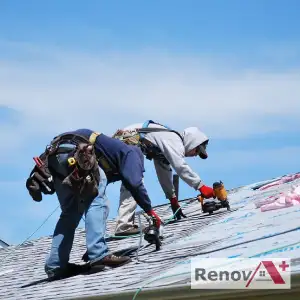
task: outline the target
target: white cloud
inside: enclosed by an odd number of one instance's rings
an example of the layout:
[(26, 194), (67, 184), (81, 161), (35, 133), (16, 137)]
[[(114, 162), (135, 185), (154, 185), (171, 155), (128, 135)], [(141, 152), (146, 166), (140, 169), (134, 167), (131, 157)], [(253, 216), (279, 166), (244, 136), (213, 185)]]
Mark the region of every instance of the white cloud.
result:
[(0, 62), (0, 103), (21, 111), (24, 117), (22, 128), (24, 138), (32, 133), (50, 133), (85, 126), (111, 133), (119, 127), (151, 118), (168, 123), (180, 130), (187, 126), (197, 125), (213, 136), (237, 137), (258, 132), (262, 133), (274, 130), (285, 130), (285, 123), (276, 121), (277, 116), (298, 122), (300, 107), (300, 70), (275, 73), (269, 73), (258, 70), (234, 69), (218, 60), (214, 63), (213, 58), (205, 60), (200, 57), (188, 58), (154, 52), (148, 52), (137, 55), (130, 55), (122, 53), (91, 55), (40, 48), (16, 43), (9, 46), (17, 48), (22, 55), (30, 57), (30, 61), (9, 60)]
[(0, 105), (4, 105), (19, 111), (23, 119), (17, 124), (0, 125), (0, 138), (6, 141), (6, 146), (0, 149), (1, 161), (8, 161), (14, 159), (15, 151), (20, 151), (31, 143), (38, 151), (44, 149), (44, 141), (50, 139), (59, 132), (82, 127), (88, 127), (111, 135), (118, 128), (150, 118), (169, 125), (180, 131), (189, 126), (198, 126), (212, 138), (236, 138), (257, 133), (263, 134), (271, 131), (298, 130), (300, 105), (300, 70), (292, 70), (269, 73), (258, 69), (248, 69), (238, 68), (236, 63), (230, 59), (228, 64), (225, 58), (201, 56), (197, 57), (184, 57), (165, 52), (149, 51), (142, 53), (101, 53), (97, 54), (77, 53), (61, 49), (21, 43), (7, 43), (0, 40), (0, 48), (15, 54), (13, 58), (0, 60)]

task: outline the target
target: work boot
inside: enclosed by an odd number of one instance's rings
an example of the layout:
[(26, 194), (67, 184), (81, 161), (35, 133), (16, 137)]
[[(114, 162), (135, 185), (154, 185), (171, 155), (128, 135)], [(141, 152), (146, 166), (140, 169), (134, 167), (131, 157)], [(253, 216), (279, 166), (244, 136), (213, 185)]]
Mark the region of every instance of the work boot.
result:
[(107, 266), (112, 268), (119, 267), (127, 263), (131, 262), (131, 258), (127, 256), (118, 256), (111, 254), (109, 255), (108, 255), (102, 259), (95, 262), (91, 264), (92, 269), (93, 268), (97, 266)]
[[(133, 225), (131, 228), (125, 231), (120, 232), (116, 232), (115, 235), (116, 236), (128, 236), (140, 234), (141, 231), (137, 225)], [(143, 230), (143, 225), (142, 227), (142, 232)]]

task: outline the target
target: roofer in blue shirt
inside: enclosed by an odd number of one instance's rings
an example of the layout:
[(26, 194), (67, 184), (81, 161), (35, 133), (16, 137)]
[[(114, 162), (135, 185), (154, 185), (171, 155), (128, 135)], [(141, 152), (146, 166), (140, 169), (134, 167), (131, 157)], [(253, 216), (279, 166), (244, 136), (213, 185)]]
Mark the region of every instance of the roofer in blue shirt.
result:
[(131, 261), (129, 257), (120, 257), (110, 254), (105, 238), (106, 224), (109, 212), (108, 200), (106, 196), (106, 187), (110, 182), (120, 181), (132, 194), (138, 205), (151, 217), (159, 229), (161, 222), (159, 217), (152, 208), (150, 199), (143, 183), (144, 163), (144, 156), (138, 147), (128, 145), (118, 140), (88, 129), (78, 129), (78, 130), (62, 134), (53, 139), (50, 145), (42, 155), (35, 159), (36, 165), (26, 183), (29, 193), (35, 201), (42, 201), (42, 194), (52, 194), (56, 192), (62, 211), (54, 231), (51, 249), (45, 264), (45, 270), (50, 278), (60, 278), (69, 277), (71, 272), (76, 272), (78, 265), (68, 263), (73, 243), (75, 231), (83, 215), (85, 216), (86, 243), (89, 269), (102, 270), (105, 266), (114, 267), (120, 266)]

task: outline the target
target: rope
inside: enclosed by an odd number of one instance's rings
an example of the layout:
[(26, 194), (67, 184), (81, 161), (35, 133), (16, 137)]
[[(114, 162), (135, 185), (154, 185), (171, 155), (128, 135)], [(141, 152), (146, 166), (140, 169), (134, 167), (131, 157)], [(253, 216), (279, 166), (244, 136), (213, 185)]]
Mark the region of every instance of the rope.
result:
[(10, 251), (1, 261), (0, 267), (1, 265), (2, 267), (2, 263), (10, 256), (27, 241), (44, 225), (48, 220), (56, 211), (60, 206), (59, 204), (42, 223), (35, 231), (20, 244), (16, 246), (16, 248)]
[[(26, 242), (37, 232), (42, 228), (42, 227), (50, 218), (56, 211), (60, 206), (59, 204), (46, 218), (36, 230), (25, 239), (22, 243), (18, 245), (12, 250), (1, 260), (0, 265), (1, 267), (3, 263), (8, 257), (9, 257)], [(121, 236), (109, 235), (105, 237), (108, 238), (118, 238), (120, 239), (131, 238), (134, 236), (140, 236), (139, 244), (136, 255), (137, 255), (137, 261), (139, 261), (138, 258), (138, 252), (145, 247), (141, 247), (142, 235), (142, 231), (139, 232), (141, 233), (128, 236)], [(175, 219), (175, 216), (178, 211), (182, 208), (189, 204), (190, 203), (183, 203), (175, 212), (172, 216), (167, 219), (164, 223), (166, 225), (170, 222)], [(139, 225), (141, 229), (141, 225), (140, 214), (139, 216)], [(182, 201), (194, 199), (195, 198), (187, 198), (189, 199), (180, 200)], [(82, 217), (83, 221), (85, 221), (85, 217), (83, 215)]]
[[(136, 252), (136, 259), (139, 264), (138, 252), (140, 251), (142, 243), (142, 231), (140, 230), (140, 236), (138, 248)], [(141, 220), (141, 216), (139, 213), (138, 217), (139, 223), (139, 228), (141, 229), (142, 227)]]
[[(292, 229), (277, 233), (250, 240), (238, 243), (233, 244), (219, 248), (215, 249), (209, 251), (186, 255), (172, 256), (169, 260), (186, 258), (187, 257), (202, 255), (205, 255), (224, 250), (238, 246), (265, 239), (270, 238), (288, 233), (295, 231), (300, 230), (300, 227), (297, 227)], [(140, 260), (141, 262), (154, 263), (166, 261), (163, 259), (161, 260), (150, 260), (152, 261), (146, 260), (144, 261)]]
[[(140, 233), (136, 233), (138, 234), (134, 234), (127, 236), (122, 236), (110, 235), (106, 235), (105, 238), (110, 239), (108, 238), (120, 239), (124, 239), (131, 238), (136, 236), (140, 236), (142, 234)], [(184, 203), (180, 205), (182, 206), (178, 208), (173, 215), (172, 215), (165, 221), (163, 221), (164, 225), (166, 225), (175, 219), (175, 216), (178, 211), (182, 208), (188, 205), (190, 203)], [(190, 200), (192, 198), (188, 198), (180, 201)], [(141, 224), (139, 224), (140, 226), (141, 229)], [(140, 217), (140, 213), (138, 216)], [(165, 205), (164, 203), (163, 205)], [(140, 219), (139, 220), (140, 222)]]

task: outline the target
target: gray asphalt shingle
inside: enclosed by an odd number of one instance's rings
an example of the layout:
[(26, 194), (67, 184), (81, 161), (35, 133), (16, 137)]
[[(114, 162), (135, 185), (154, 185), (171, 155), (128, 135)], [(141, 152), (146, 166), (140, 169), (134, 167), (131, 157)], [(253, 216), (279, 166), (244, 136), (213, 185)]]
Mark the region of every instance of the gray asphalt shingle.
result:
[[(201, 213), (198, 201), (194, 199), (189, 199), (180, 203), (186, 205), (183, 209), (189, 218), (169, 224), (165, 227), (165, 237), (161, 250), (156, 253), (154, 245), (142, 247), (136, 261), (136, 251), (130, 254), (133, 260), (131, 263), (115, 269), (107, 269), (103, 272), (86, 276), (81, 275), (59, 281), (22, 288), (20, 286), (45, 277), (44, 268), (45, 257), (48, 253), (51, 243), (51, 235), (30, 241), (18, 248), (14, 246), (0, 249), (1, 270), (0, 275), (0, 299), (64, 299), (109, 294), (119, 292), (132, 291), (132, 296), (137, 289), (146, 284), (151, 279), (155, 280), (144, 288), (173, 285), (190, 282), (190, 274), (177, 275), (189, 269), (189, 259), (200, 254), (204, 257), (223, 257), (238, 256), (245, 257), (261, 253), (275, 247), (297, 242), (298, 232), (291, 232), (287, 234), (262, 240), (258, 240), (254, 243), (247, 243), (231, 247), (232, 244), (243, 242), (265, 235), (286, 229), (300, 226), (300, 219), (295, 217), (300, 207), (293, 207), (271, 212), (262, 213), (254, 208), (253, 201), (290, 188), (291, 183), (272, 188), (267, 191), (253, 190), (247, 187), (233, 190), (229, 194), (229, 198), (233, 211), (229, 212), (224, 209), (219, 210), (210, 216)], [(85, 250), (85, 234), (82, 228), (77, 229), (71, 254), (71, 262), (82, 263), (81, 258)], [(114, 251), (139, 246), (140, 236), (108, 241), (110, 251)], [(172, 214), (168, 204), (155, 209), (162, 218), (167, 219)], [(293, 249), (284, 251), (295, 258), (300, 258), (300, 237), (299, 245), (295, 245)], [(108, 220), (107, 234), (113, 234), (114, 220)], [(163, 279), (158, 278), (178, 272), (176, 276)], [(289, 214), (289, 227), (284, 221)], [(146, 225), (146, 221), (142, 215), (142, 222)], [(142, 240), (142, 245), (147, 245), (146, 241)], [(220, 248), (224, 250), (213, 251)]]

